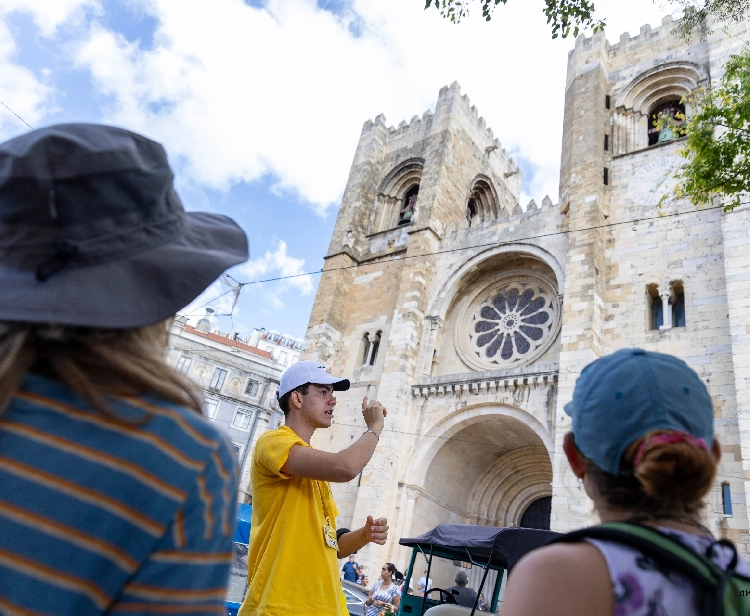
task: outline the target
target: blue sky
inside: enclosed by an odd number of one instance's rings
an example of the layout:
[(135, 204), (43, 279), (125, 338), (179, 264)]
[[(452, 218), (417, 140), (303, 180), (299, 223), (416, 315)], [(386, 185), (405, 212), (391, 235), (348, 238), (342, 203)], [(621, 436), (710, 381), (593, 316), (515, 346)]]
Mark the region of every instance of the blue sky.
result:
[[(524, 170), (522, 204), (556, 194), (567, 54), (574, 41), (551, 41), (542, 11), (543, 0), (514, 0), (496, 10), (496, 18), (488, 24), (475, 15), (460, 25), (450, 24), (432, 10), (423, 12), (424, 0), (109, 0), (0, 0), (0, 100), (34, 127), (73, 121), (112, 123), (140, 132), (165, 144), (177, 176), (177, 186), (187, 209), (222, 212), (236, 219), (250, 237), (251, 260), (231, 273), (245, 282), (320, 270), (362, 124), (383, 111), (392, 125), (433, 108), (440, 88), (456, 80)], [(223, 316), (216, 324), (225, 331), (264, 327), (303, 337), (319, 277), (312, 275), (244, 287), (232, 320)], [(607, 17), (610, 41), (626, 30), (636, 35), (644, 22), (657, 26), (668, 9), (649, 0), (596, 0), (600, 15)], [(29, 130), (16, 116), (0, 106), (0, 138), (5, 139)], [(188, 311), (229, 290), (217, 281)], [(231, 305), (231, 293), (213, 304), (221, 314)]]

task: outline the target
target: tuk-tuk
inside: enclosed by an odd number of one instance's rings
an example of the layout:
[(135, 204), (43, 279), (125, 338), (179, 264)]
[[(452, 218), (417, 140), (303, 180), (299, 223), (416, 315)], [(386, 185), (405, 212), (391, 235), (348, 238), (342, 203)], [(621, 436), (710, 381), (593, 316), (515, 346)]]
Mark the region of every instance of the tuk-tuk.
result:
[[(418, 537), (401, 539), (399, 543), (413, 549), (397, 614), (401, 616), (467, 616), (485, 613), (479, 611), (479, 596), (485, 595), (487, 608), (493, 614), (497, 614), (499, 600), (504, 571), (510, 571), (525, 554), (546, 544), (559, 534), (551, 531), (513, 527), (493, 527), (452, 524), (443, 524)], [(445, 589), (455, 585), (454, 578), (459, 569), (466, 571), (478, 597), (471, 608), (457, 605), (453, 594)], [(422, 570), (422, 558), (427, 572), (426, 578), (435, 583), (423, 596), (409, 593), (409, 581)]]
[(245, 504), (238, 504), (237, 511), (237, 525), (233, 539), (233, 556), (228, 585), (227, 597), (225, 603), (227, 610), (228, 616), (236, 616), (244, 598), (247, 588), (248, 564), (248, 548), (251, 522), (252, 506)]

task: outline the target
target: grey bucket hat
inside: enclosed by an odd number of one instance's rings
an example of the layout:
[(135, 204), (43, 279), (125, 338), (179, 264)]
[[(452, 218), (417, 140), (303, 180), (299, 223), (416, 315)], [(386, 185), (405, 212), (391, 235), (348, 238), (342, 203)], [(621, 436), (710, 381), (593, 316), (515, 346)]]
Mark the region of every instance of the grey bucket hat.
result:
[(135, 328), (166, 320), (194, 299), (229, 267), (248, 260), (247, 236), (232, 219), (217, 214), (185, 212), (173, 185), (173, 173), (169, 166), (164, 148), (160, 144), (123, 129), (93, 124), (64, 124), (33, 131), (0, 144), (0, 321), (18, 321), (104, 328)]

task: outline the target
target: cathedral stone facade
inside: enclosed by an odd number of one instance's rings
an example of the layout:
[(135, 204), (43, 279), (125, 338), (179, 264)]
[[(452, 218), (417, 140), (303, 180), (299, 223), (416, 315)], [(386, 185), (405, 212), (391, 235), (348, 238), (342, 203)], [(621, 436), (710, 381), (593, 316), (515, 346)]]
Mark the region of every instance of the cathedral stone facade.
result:
[(619, 348), (636, 346), (680, 356), (700, 374), (714, 399), (717, 435), (724, 451), (714, 489), (708, 495), (704, 521), (747, 551), (749, 542), (747, 498), (750, 478), (750, 210), (747, 205), (730, 214), (680, 201), (656, 210), (661, 194), (669, 189), (682, 141), (653, 126), (653, 114), (680, 110), (683, 95), (720, 78), (727, 56), (748, 41), (747, 25), (716, 25), (706, 41), (680, 39), (668, 17), (658, 29), (647, 26), (611, 45), (602, 34), (579, 38), (569, 56), (559, 196), (519, 206), (521, 171), (456, 83), (440, 90), (436, 110), (389, 128), (382, 115), (365, 123), (354, 158), (308, 328), (304, 358), (318, 359), (333, 373), (352, 377), (352, 389), (339, 395), (332, 429), (315, 434), (314, 446), (328, 450), (344, 449), (365, 430), (360, 407), (364, 395), (380, 400), (388, 410), (387, 424), (372, 461), (357, 480), (332, 487), (340, 509), (339, 526), (360, 526), (369, 514), (388, 516), (392, 536), (386, 548), (369, 546), (357, 558), (372, 570), (386, 559), (403, 568), (408, 555), (397, 539), (419, 534), (440, 523), (546, 526), (563, 531), (594, 521), (591, 504), (567, 467), (561, 442), (571, 423), (562, 410), (584, 365)]

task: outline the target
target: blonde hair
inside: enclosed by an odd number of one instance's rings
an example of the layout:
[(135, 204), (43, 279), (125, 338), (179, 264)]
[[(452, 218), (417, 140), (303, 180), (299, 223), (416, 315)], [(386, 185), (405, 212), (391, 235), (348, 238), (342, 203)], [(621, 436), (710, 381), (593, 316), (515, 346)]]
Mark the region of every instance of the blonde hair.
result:
[(201, 413), (201, 395), (194, 385), (165, 362), (165, 354), (168, 341), (168, 321), (134, 329), (100, 329), (48, 324), (0, 321), (0, 414), (4, 412), (19, 388), (26, 374), (31, 370), (65, 383), (92, 408), (112, 419), (123, 422), (123, 418), (113, 411), (107, 397), (132, 397), (149, 393)]
[(616, 476), (604, 471), (581, 454), (600, 495), (609, 505), (628, 511), (648, 513), (662, 512), (666, 513), (691, 514), (704, 507), (704, 498), (711, 488), (717, 469), (717, 460), (712, 452), (687, 442), (645, 443), (638, 465), (634, 465), (634, 461), (642, 444), (655, 436), (671, 432), (667, 430), (655, 430), (649, 432), (631, 444), (623, 454), (620, 473)]

